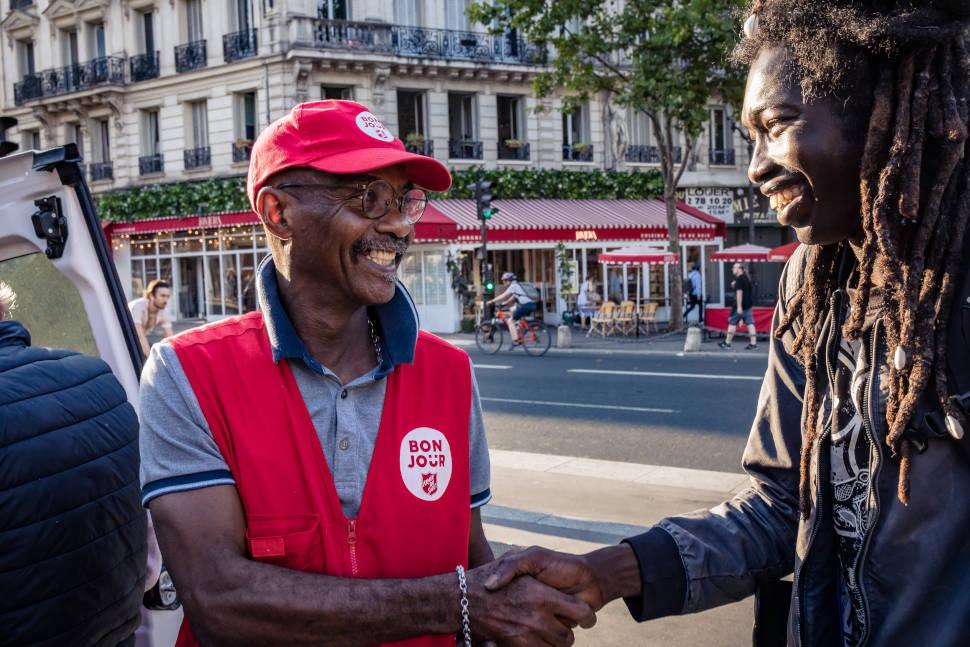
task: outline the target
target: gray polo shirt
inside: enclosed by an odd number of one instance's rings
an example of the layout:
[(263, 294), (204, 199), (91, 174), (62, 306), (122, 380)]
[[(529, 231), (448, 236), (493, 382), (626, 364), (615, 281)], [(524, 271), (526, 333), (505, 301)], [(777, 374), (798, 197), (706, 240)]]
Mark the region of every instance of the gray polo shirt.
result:
[[(381, 420), (387, 376), (393, 369), (393, 358), (409, 357), (407, 343), (413, 346), (418, 322), (407, 291), (400, 284), (393, 301), (374, 310), (381, 330), (384, 363), (346, 385), (341, 383), (337, 376), (311, 358), (290, 325), (278, 297), (272, 262), (261, 264), (257, 287), (276, 361), (288, 361), (309, 412), (334, 482), (345, 515), (350, 518), (357, 516)], [(143, 500), (146, 505), (156, 496), (235, 482), (216, 444), (190, 384), (171, 345), (164, 342), (153, 348), (141, 378), (140, 405)], [(471, 507), (483, 506), (490, 498), (490, 465), (477, 384), (469, 363), (472, 394), (469, 428), (470, 454)], [(389, 332), (394, 331), (396, 340), (392, 341)]]

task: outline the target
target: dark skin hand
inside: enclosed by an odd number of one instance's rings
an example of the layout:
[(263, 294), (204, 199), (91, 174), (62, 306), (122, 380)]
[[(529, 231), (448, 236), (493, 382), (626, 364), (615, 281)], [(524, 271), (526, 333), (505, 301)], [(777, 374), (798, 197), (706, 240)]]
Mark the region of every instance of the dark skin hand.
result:
[[(361, 580), (301, 572), (254, 561), (248, 557), (245, 544), (245, 515), (234, 486), (218, 486), (161, 496), (150, 503), (159, 543), (180, 593), (195, 634), (202, 645), (366, 645), (432, 634), (456, 634), (460, 629), (458, 579), (455, 573), (408, 580)], [(479, 565), (480, 561), (492, 558), (477, 509), (472, 516), (469, 556), (471, 568), (467, 575), (473, 635), (476, 641), (493, 640), (504, 645), (572, 645), (572, 626), (593, 626), (596, 617), (588, 604), (525, 576), (499, 592), (488, 591), (483, 584), (502, 561)]]
[(785, 70), (787, 54), (783, 47), (761, 50), (751, 67), (748, 78), (741, 121), (753, 137), (754, 149), (748, 172), (751, 182), (761, 185), (760, 190), (771, 199), (780, 223), (794, 228), (799, 241), (806, 244), (830, 244), (845, 240), (862, 241), (860, 167), (866, 133), (864, 128), (850, 131), (836, 102), (830, 99), (821, 99), (805, 104), (799, 85), (791, 82)]

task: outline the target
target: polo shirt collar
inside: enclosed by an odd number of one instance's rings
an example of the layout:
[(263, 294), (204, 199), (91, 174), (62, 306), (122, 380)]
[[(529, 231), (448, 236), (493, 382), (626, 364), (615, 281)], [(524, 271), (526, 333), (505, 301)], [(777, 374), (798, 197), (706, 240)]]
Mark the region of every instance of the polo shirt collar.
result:
[[(418, 336), (419, 322), (416, 308), (408, 292), (401, 283), (397, 281), (394, 295), (389, 303), (370, 306), (369, 313), (375, 322), (382, 348), (382, 364), (376, 369), (375, 378), (384, 377), (392, 372), (396, 365), (413, 362), (415, 348)], [(301, 360), (313, 371), (321, 375), (331, 373), (311, 356), (302, 340), (298, 336), (287, 314), (280, 298), (274, 261), (271, 256), (267, 256), (261, 263), (257, 271), (257, 295), (259, 307), (262, 312), (272, 351), (274, 362), (295, 359)]]

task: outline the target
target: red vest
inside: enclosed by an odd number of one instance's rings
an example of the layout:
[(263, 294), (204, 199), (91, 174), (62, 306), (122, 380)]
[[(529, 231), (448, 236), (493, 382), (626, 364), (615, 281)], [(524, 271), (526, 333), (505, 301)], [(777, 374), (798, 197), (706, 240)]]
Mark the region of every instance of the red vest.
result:
[[(470, 522), (469, 443), (468, 431), (471, 402), (470, 362), (466, 354), (430, 334), (420, 332), (413, 364), (398, 365), (388, 377), (381, 421), (358, 516), (348, 520), (343, 514), (331, 474), (304, 401), (286, 360), (275, 364), (261, 312), (254, 312), (180, 335), (171, 341), (217, 444), (232, 473), (246, 516), (248, 550), (253, 559), (297, 570), (351, 578), (414, 578), (452, 572), (459, 563), (467, 567)], [(454, 646), (454, 636), (427, 636), (395, 644), (414, 646)], [(186, 620), (181, 627), (177, 647), (198, 645)]]

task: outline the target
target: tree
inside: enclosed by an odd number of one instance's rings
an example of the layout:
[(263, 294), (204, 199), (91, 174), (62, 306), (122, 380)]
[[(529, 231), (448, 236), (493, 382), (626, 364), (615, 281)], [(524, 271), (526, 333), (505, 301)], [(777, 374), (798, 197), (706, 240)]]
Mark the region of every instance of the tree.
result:
[[(708, 101), (713, 95), (738, 106), (743, 88), (743, 74), (727, 61), (740, 33), (736, 13), (746, 3), (741, 0), (491, 0), (471, 6), (468, 16), (500, 33), (515, 30), (528, 41), (551, 52), (549, 64), (534, 78), (533, 89), (540, 98), (564, 90), (564, 111), (570, 111), (591, 96), (601, 95), (607, 101), (646, 114), (658, 147), (671, 250), (677, 254), (679, 275), (683, 277), (676, 214), (676, 189), (696, 150), (696, 142), (708, 120)], [(671, 281), (671, 324), (676, 330), (682, 327), (682, 281)], [(678, 156), (678, 132), (687, 140), (683, 155)]]

